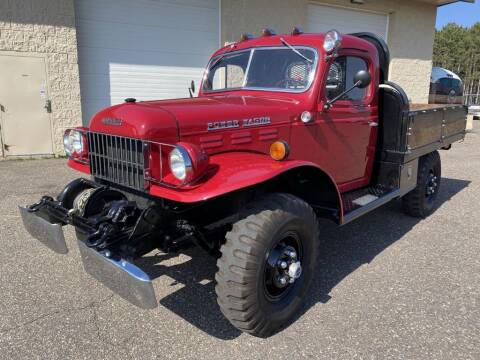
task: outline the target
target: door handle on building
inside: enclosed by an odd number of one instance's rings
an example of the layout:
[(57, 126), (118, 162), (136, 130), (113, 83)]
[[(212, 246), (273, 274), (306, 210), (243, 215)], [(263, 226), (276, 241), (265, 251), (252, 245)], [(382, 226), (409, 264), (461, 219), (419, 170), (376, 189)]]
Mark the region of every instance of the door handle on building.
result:
[(44, 108), (46, 109), (47, 113), (51, 113), (52, 111), (52, 105), (51, 100), (46, 100)]

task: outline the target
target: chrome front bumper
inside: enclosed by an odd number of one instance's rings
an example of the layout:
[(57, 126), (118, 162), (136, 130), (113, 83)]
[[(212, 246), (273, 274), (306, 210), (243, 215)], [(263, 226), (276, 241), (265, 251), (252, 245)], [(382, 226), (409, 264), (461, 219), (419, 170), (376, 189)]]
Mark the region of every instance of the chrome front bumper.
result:
[[(137, 306), (146, 309), (151, 309), (157, 307), (157, 302), (155, 292), (150, 278), (145, 272), (135, 265), (123, 259), (112, 254), (107, 250), (101, 252), (89, 247), (83, 242), (78, 239), (78, 244), (85, 271), (124, 299)], [(24, 226), (30, 235), (41, 242), (50, 249), (61, 254), (66, 254), (68, 250), (62, 229), (63, 225), (59, 223), (53, 223), (41, 217), (34, 211), (28, 208), (19, 206), (20, 213), (23, 221)]]
[(39, 216), (34, 212), (28, 208), (19, 206), (20, 212), (24, 226), (31, 236), (41, 242), (46, 246), (57, 253), (64, 254), (68, 253), (68, 249), (66, 244), (62, 227), (62, 224), (52, 223)]
[(99, 252), (86, 246), (82, 241), (78, 241), (79, 248), (85, 271), (114, 292), (131, 303), (139, 307), (147, 309), (151, 309), (157, 307), (157, 301), (153, 286), (150, 278), (143, 270), (131, 263), (121, 258), (116, 258), (107, 251)]

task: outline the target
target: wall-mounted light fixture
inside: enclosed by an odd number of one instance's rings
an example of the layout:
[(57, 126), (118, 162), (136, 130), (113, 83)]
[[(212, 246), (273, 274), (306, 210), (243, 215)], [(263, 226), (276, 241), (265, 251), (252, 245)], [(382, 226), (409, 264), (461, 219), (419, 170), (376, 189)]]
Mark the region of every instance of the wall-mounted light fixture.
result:
[(354, 4), (364, 4), (364, 0), (351, 0), (351, 3)]

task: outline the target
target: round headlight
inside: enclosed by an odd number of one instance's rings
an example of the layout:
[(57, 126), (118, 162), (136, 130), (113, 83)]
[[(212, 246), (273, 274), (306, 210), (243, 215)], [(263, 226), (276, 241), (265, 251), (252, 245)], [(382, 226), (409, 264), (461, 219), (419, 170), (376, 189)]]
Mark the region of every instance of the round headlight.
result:
[(170, 153), (169, 157), (169, 161), (170, 167), (172, 173), (177, 179), (181, 181), (185, 181), (190, 173), (193, 171), (191, 158), (185, 148), (180, 146), (176, 146)]
[(70, 130), (67, 130), (64, 134), (63, 140), (64, 148), (66, 154), (69, 158), (72, 154), (72, 149), (70, 141)]
[(65, 132), (63, 140), (64, 144), (64, 148), (68, 157), (77, 155), (78, 156), (82, 154), (84, 150), (84, 143), (83, 136), (82, 132), (72, 129), (70, 129)]
[(80, 154), (83, 152), (84, 145), (83, 142), (83, 134), (80, 132), (76, 131), (72, 131), (71, 134), (71, 138), (72, 148), (75, 153)]
[(323, 47), (326, 52), (329, 53), (333, 52), (336, 49), (341, 45), (342, 37), (340, 33), (338, 31), (334, 30), (330, 30), (325, 34)]

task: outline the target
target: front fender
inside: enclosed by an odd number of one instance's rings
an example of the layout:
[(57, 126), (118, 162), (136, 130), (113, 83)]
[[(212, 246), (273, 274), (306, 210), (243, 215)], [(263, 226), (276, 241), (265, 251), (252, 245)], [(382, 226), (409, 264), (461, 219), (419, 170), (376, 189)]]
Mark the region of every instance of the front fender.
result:
[[(213, 169), (213, 173), (194, 186), (182, 188), (170, 188), (159, 185), (152, 185), (149, 193), (153, 196), (160, 197), (179, 202), (192, 203), (206, 200), (260, 183), (264, 182), (292, 169), (303, 166), (313, 167), (325, 172), (310, 162), (296, 160), (276, 161), (267, 155), (243, 152), (231, 152), (227, 153), (217, 154), (210, 157), (210, 163)], [(338, 188), (336, 188), (338, 194)]]

